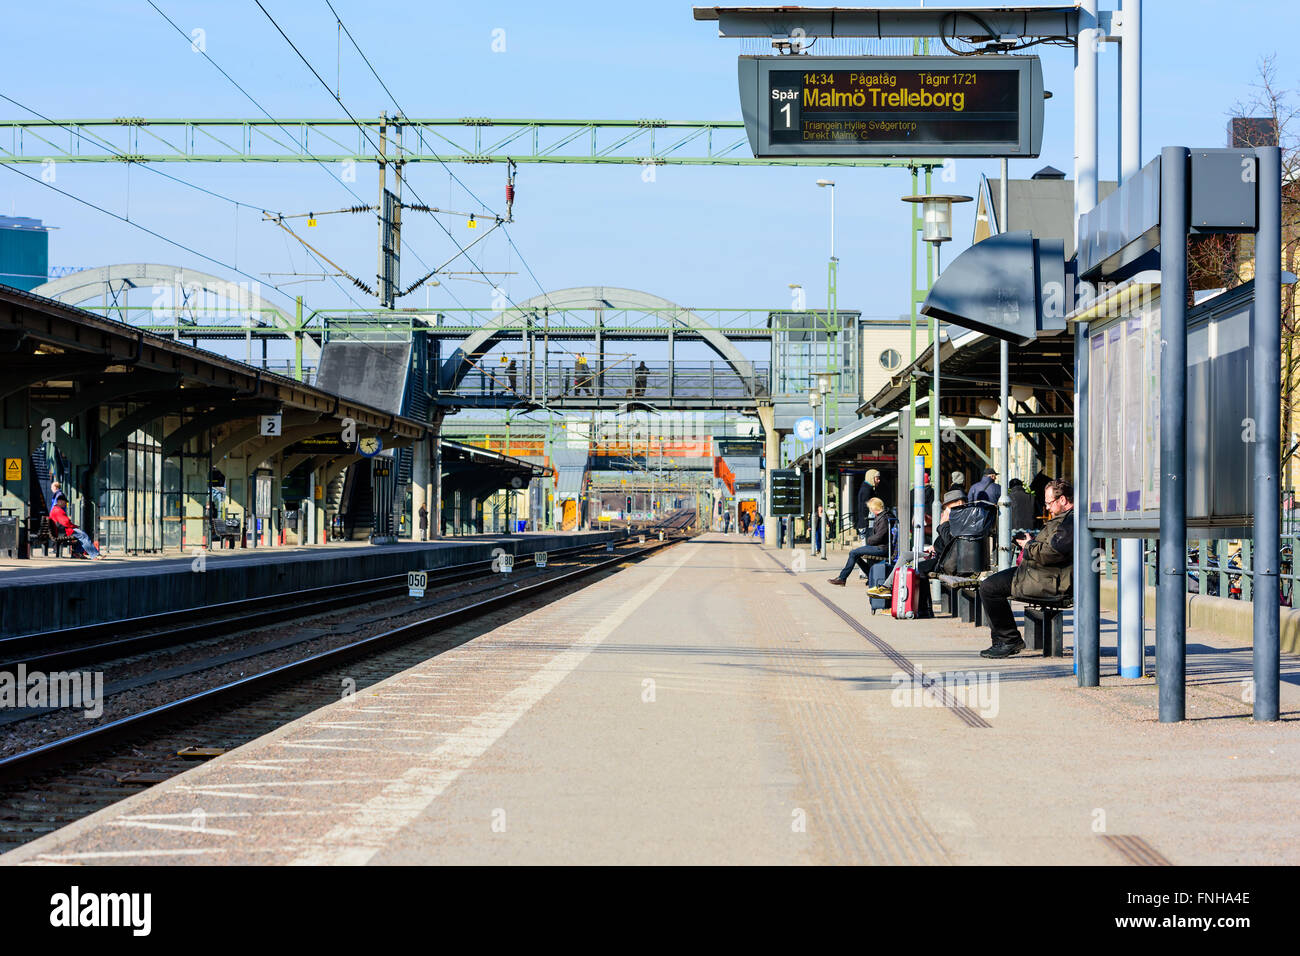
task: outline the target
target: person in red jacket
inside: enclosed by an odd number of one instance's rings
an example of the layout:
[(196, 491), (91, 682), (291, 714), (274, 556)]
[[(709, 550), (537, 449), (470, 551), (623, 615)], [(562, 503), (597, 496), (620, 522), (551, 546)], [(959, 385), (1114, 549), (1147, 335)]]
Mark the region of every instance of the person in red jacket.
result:
[(92, 559), (97, 559), (101, 557), (91, 538), (81, 529), (76, 526), (67, 514), (64, 505), (67, 499), (60, 494), (55, 500), (49, 515), (51, 521), (63, 529), (65, 533), (74, 539), (73, 551), (75, 556), (82, 556)]

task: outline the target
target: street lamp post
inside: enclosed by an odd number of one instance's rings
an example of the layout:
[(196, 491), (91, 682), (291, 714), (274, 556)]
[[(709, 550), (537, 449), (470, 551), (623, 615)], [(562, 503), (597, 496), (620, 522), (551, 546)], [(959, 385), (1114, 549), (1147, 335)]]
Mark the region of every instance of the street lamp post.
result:
[[(932, 534), (937, 534), (941, 516), (940, 425), (940, 345), (938, 316), (932, 318), (931, 332), (933, 375), (929, 409), (931, 424), (931, 485), (934, 490), (932, 509)], [(935, 247), (936, 275), (938, 270), (938, 254), (942, 244), (952, 239), (952, 204), (972, 201), (972, 197), (960, 195), (925, 194), (903, 197), (903, 201), (922, 204), (923, 224), (922, 239)]]
[(820, 439), (821, 445), (822, 482), (821, 489), (823, 512), (819, 522), (821, 530), (822, 548), (821, 556), (824, 561), (828, 560), (829, 543), (828, 539), (827, 516), (829, 511), (827, 487), (828, 466), (826, 456), (826, 419), (828, 399), (832, 385), (832, 376), (826, 373), (822, 373), (817, 376), (817, 389), (821, 396), (822, 426)]
[[(838, 260), (835, 254), (835, 181), (826, 179), (820, 179), (816, 181), (818, 187), (829, 188), (831, 200), (830, 205), (830, 253), (828, 263), (828, 279), (827, 306), (825, 327), (826, 335), (826, 373), (834, 373), (837, 362), (838, 311), (837, 306), (837, 282)], [(836, 419), (838, 428), (837, 394), (823, 390), (824, 402), (836, 405)], [(823, 506), (827, 502), (825, 488), (826, 476), (824, 471), (823, 478)], [(829, 408), (823, 410), (824, 418), (829, 416)]]
[(811, 507), (809, 530), (814, 548), (814, 554), (817, 554), (818, 532), (820, 524), (817, 508), (817, 409), (821, 402), (821, 393), (815, 385), (809, 391), (809, 403), (813, 410), (813, 439), (810, 457)]

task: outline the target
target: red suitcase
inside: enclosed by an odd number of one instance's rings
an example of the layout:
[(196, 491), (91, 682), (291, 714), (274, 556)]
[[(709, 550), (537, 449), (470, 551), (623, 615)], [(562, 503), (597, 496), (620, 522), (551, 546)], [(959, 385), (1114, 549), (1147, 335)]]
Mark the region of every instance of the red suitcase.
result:
[(922, 581), (914, 568), (905, 565), (895, 571), (891, 600), (891, 612), (894, 617), (900, 619), (911, 619), (919, 616), (921, 598), (918, 592), (918, 584)]

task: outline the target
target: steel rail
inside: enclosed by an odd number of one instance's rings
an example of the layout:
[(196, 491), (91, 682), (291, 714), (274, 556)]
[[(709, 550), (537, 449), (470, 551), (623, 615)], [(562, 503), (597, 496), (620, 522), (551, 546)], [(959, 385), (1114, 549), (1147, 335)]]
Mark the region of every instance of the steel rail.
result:
[(566, 573), (531, 585), (449, 610), (415, 622), (255, 674), (208, 689), (0, 759), (0, 784), (11, 784), (41, 770), (110, 746), (116, 740), (128, 739), (150, 728), (176, 721), (216, 707), (250, 693), (259, 693), (286, 681), (297, 679), (392, 646), (431, 635), (460, 622), (505, 608), (511, 604), (629, 560), (634, 560), (687, 539), (670, 538)]

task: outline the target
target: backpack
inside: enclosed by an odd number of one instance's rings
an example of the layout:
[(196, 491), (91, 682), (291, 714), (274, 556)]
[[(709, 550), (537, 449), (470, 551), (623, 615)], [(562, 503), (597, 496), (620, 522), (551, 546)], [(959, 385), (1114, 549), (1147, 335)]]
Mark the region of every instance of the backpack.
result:
[(961, 577), (971, 576), (989, 568), (989, 538), (996, 524), (997, 516), (996, 508), (981, 502), (951, 511), (948, 523), (951, 542), (939, 557), (938, 568), (940, 572)]

